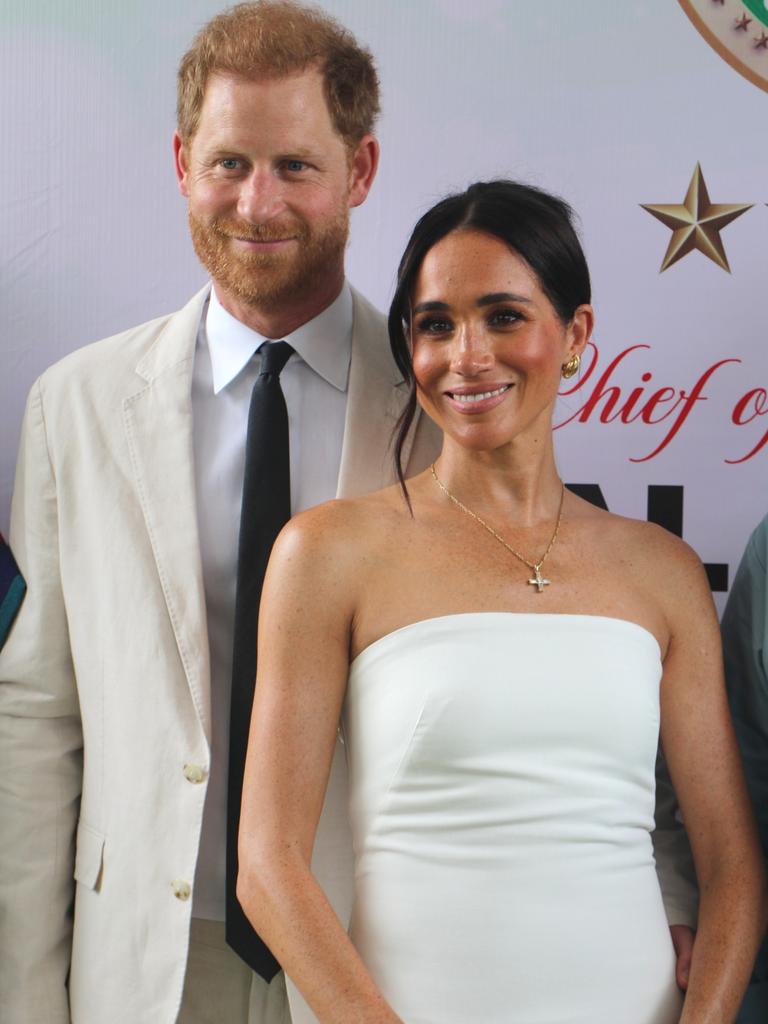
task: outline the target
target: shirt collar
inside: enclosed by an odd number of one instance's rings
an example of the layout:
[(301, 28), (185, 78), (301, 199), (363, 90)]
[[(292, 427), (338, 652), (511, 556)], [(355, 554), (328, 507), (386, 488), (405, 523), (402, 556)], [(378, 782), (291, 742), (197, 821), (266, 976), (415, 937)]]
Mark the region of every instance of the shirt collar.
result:
[[(334, 387), (343, 392), (347, 387), (351, 353), (353, 310), (352, 293), (346, 280), (339, 295), (325, 310), (284, 338), (313, 370)], [(266, 339), (230, 314), (221, 304), (212, 287), (205, 319), (206, 333), (211, 360), (214, 394), (218, 394), (236, 378), (250, 361), (256, 350)]]

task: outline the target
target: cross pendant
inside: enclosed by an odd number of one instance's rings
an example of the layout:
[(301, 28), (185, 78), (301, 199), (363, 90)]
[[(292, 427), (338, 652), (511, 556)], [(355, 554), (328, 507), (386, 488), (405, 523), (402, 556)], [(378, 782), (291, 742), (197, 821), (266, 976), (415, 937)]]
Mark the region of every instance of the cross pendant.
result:
[(539, 566), (534, 566), (534, 578), (529, 579), (528, 583), (537, 587), (537, 592), (542, 593), (545, 586), (550, 585), (551, 581), (542, 577)]

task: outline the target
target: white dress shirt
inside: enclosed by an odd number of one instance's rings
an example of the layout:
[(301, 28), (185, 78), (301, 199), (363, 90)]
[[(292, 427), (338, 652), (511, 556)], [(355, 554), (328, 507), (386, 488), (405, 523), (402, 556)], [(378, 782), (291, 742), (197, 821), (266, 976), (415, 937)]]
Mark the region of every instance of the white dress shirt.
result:
[[(211, 663), (212, 752), (210, 777), (204, 812), (200, 852), (195, 879), (193, 916), (223, 922), (225, 914), (225, 863), (228, 747), (237, 550), (248, 412), (252, 388), (262, 363), (257, 348), (266, 340), (231, 315), (221, 306), (213, 290), (201, 320), (194, 360), (192, 387), (193, 436), (198, 524), (204, 582)], [(353, 309), (351, 290), (346, 282), (338, 298), (320, 315), (284, 338), (295, 348), (280, 377), (288, 409), (292, 514), (335, 497), (341, 456), (351, 350)]]

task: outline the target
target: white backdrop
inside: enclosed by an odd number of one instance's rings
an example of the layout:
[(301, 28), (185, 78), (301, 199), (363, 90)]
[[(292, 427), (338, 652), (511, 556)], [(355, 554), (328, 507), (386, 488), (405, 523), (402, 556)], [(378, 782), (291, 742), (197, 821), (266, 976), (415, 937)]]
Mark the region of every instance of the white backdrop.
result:
[[(500, 175), (517, 177), (560, 193), (577, 209), (593, 278), (599, 357), (560, 405), (557, 441), (565, 481), (598, 484), (611, 510), (642, 518), (651, 496), (669, 516), (683, 510), (682, 531), (723, 585), (726, 571), (731, 577), (750, 529), (768, 508), (768, 444), (758, 447), (768, 428), (765, 274), (768, 231), (768, 93), (738, 73), (700, 35), (677, 0), (578, 0), (325, 0), (324, 6), (374, 50), (383, 84), (382, 165), (370, 199), (354, 215), (348, 267), (350, 279), (383, 309), (389, 300), (396, 263), (414, 220), (435, 199), (476, 179)], [(0, 0), (0, 121), (5, 142), (0, 168), (0, 530), (6, 531), (19, 426), (26, 391), (43, 368), (75, 347), (181, 306), (204, 279), (187, 237), (184, 203), (176, 189), (171, 158), (176, 64), (197, 28), (222, 6), (212, 0)], [(756, 204), (721, 232), (731, 274), (696, 251), (659, 273), (671, 232), (639, 204), (681, 204), (699, 162), (713, 203)], [(762, 0), (724, 0), (724, 19), (748, 13), (755, 66), (761, 69)], [(733, 423), (734, 406), (749, 391), (740, 414), (743, 424)]]

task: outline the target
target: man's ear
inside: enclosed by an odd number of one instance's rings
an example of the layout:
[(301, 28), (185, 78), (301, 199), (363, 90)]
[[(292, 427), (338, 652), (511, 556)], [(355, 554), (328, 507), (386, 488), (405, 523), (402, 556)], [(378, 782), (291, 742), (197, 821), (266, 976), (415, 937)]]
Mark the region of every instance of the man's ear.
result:
[(186, 148), (177, 130), (173, 137), (174, 164), (180, 191), (182, 195), (188, 198), (189, 194), (188, 183), (189, 176), (188, 157), (187, 146)]
[(351, 158), (349, 166), (349, 208), (357, 207), (364, 202), (372, 185), (378, 167), (380, 150), (377, 139), (372, 134), (365, 134), (356, 146)]

